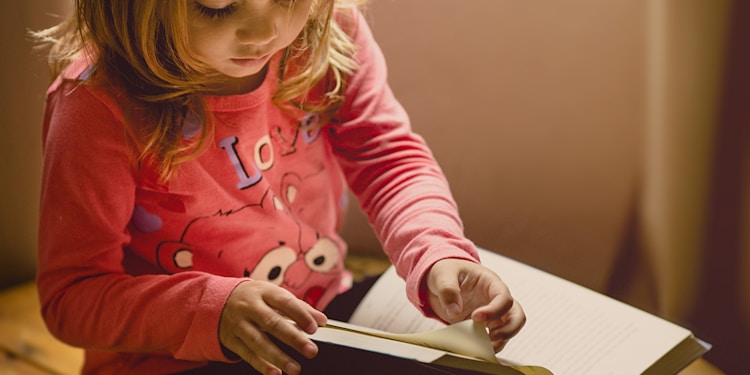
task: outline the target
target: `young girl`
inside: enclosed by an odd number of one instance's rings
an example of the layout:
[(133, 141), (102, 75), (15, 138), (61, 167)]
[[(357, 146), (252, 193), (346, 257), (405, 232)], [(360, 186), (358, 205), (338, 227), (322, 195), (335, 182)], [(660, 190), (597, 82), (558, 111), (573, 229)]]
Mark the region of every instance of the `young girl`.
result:
[(338, 232), (346, 206), (347, 188), (355, 194), (401, 276), (406, 279), (408, 296), (425, 314), (451, 323), (469, 318), (485, 323), (497, 351), (524, 325), (525, 315), (498, 276), (479, 264), (474, 245), (463, 236), (461, 223), (443, 175), (422, 139), (410, 131), (409, 120), (387, 86), (385, 61), (355, 3), (340, 0), (76, 0), (76, 15), (58, 26), (37, 34), (52, 45), (51, 64), (59, 78), (50, 86), (44, 126), (44, 173), (41, 200), (38, 285), (45, 319), (51, 331), (63, 341), (87, 349), (83, 373), (175, 373), (223, 362), (246, 362), (262, 374), (299, 373), (302, 366), (291, 356), (314, 358), (319, 348), (306, 336), (327, 322), (322, 310), (348, 287), (343, 261), (347, 249)]

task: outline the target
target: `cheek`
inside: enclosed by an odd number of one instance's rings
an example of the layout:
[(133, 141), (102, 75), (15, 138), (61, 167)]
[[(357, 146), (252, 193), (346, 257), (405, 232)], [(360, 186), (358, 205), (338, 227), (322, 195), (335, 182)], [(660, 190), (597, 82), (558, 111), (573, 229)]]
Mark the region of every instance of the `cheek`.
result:
[(295, 37), (301, 32), (308, 20), (310, 16), (311, 5), (312, 1), (308, 0), (309, 1), (305, 1), (298, 5), (290, 16), (288, 25), (290, 30), (295, 30)]
[(190, 44), (193, 53), (202, 59), (207, 60), (216, 59), (222, 50), (223, 42), (223, 34), (220, 30), (208, 28), (202, 28), (199, 30), (195, 30), (191, 33)]

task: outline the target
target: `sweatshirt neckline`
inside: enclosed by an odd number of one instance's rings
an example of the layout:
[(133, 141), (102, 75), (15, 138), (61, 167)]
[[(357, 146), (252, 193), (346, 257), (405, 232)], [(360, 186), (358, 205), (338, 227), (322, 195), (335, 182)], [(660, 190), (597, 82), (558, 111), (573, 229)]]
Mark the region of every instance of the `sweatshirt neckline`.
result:
[(277, 86), (278, 73), (281, 57), (284, 51), (279, 51), (270, 59), (266, 74), (260, 86), (254, 90), (247, 93), (232, 95), (208, 95), (204, 97), (210, 110), (221, 112), (227, 112), (244, 110), (258, 106), (271, 100), (271, 98)]

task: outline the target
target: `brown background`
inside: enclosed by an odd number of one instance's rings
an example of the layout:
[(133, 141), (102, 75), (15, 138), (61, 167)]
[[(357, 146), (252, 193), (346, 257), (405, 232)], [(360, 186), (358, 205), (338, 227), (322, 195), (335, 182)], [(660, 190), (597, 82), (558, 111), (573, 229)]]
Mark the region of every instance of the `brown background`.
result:
[[(502, 253), (619, 298), (684, 325), (715, 345), (708, 358), (730, 374), (750, 373), (746, 352), (750, 345), (750, 184), (748, 87), (750, 5), (738, 0), (572, 0), (548, 1), (475, 0), (374, 0), (367, 14), (389, 62), (391, 86), (411, 115), (415, 129), (425, 136), (449, 178), (464, 219), (467, 235), (480, 246)], [(43, 61), (32, 53), (24, 31), (51, 25), (69, 3), (56, 0), (0, 3), (2, 45), (0, 111), (3, 115), (0, 157), (0, 286), (8, 286), (34, 278), (40, 161), (40, 127), (44, 88), (48, 82)], [(356, 212), (344, 230), (354, 251), (379, 251), (362, 217)]]

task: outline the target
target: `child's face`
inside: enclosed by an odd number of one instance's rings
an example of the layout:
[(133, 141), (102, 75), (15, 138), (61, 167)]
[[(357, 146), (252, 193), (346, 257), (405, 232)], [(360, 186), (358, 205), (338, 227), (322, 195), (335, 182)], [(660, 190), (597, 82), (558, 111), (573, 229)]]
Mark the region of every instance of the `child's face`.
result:
[(190, 14), (190, 44), (199, 59), (230, 79), (235, 86), (238, 81), (233, 79), (251, 79), (258, 76), (272, 55), (290, 45), (300, 33), (308, 18), (313, 0), (187, 0)]

